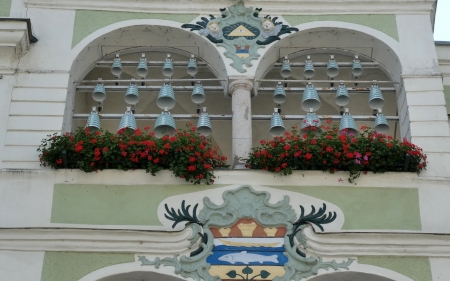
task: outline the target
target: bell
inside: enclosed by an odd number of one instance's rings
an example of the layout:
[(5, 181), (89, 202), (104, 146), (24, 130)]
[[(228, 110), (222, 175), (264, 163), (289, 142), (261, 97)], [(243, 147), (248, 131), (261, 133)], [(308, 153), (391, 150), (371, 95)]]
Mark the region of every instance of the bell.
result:
[(86, 124), (84, 128), (89, 128), (93, 131), (99, 130), (100, 128), (100, 121), (99, 116), (96, 110), (96, 106), (92, 107), (92, 111), (89, 116)]
[(326, 72), (328, 76), (332, 78), (337, 76), (339, 73), (339, 69), (338, 65), (335, 60), (334, 57), (334, 55), (331, 55), (328, 63)]
[(287, 56), (286, 56), (283, 61), (282, 67), (281, 70), (281, 76), (285, 78), (291, 76), (291, 69), (289, 61)]
[(192, 102), (193, 102), (196, 104), (200, 104), (204, 102), (206, 98), (205, 95), (203, 87), (200, 81), (199, 80), (195, 86), (194, 86), (191, 97)]
[(316, 90), (310, 82), (308, 82), (303, 94), (302, 102), (301, 106), (303, 110), (308, 111), (309, 111), (309, 108), (313, 108), (314, 112), (320, 108), (321, 104), (319, 97)]
[(137, 71), (138, 76), (144, 78), (146, 77), (148, 73), (148, 68), (147, 63), (144, 52), (141, 57), (138, 66), (136, 71)]
[(168, 54), (162, 70), (162, 74), (167, 77), (171, 77), (173, 74), (174, 73), (172, 61), (170, 54)]
[(130, 129), (135, 130), (137, 127), (135, 118), (131, 110), (131, 107), (127, 107), (127, 111), (125, 113), (122, 117), (119, 126), (118, 131), (129, 128)]
[(363, 72), (363, 70), (360, 61), (357, 54), (356, 56), (355, 54), (355, 59), (353, 60), (352, 73), (355, 76), (360, 76)]
[(156, 102), (158, 107), (162, 109), (166, 108), (171, 109), (176, 105), (175, 99), (174, 92), (170, 82), (165, 82), (165, 83), (161, 88)]
[(277, 104), (281, 104), (285, 102), (286, 100), (286, 93), (284, 88), (281, 82), (278, 82), (278, 83), (275, 89), (273, 97), (273, 101)]
[(212, 131), (212, 127), (211, 124), (210, 119), (207, 112), (206, 111), (206, 107), (203, 107), (203, 111), (200, 116), (198, 122), (197, 126), (197, 130), (200, 135), (207, 136), (211, 135)]
[(303, 75), (304, 73), (305, 78), (312, 78), (315, 74), (314, 65), (313, 67), (312, 61), (310, 57), (311, 56), (307, 56), (307, 59), (305, 65)]
[(120, 54), (116, 54), (116, 57), (114, 59), (111, 70), (111, 73), (116, 76), (120, 76), (120, 75), (122, 72), (122, 66), (121, 61), (119, 55)]
[(279, 113), (278, 112), (278, 108), (274, 108), (274, 112), (271, 118), (271, 123), (269, 132), (273, 137), (278, 136), (280, 136), (284, 134), (286, 130), (284, 126), (283, 121)]
[(341, 82), (337, 89), (336, 94), (335, 101), (338, 106), (343, 106), (347, 105), (350, 101), (349, 95), (347, 90), (344, 84)]
[(311, 126), (312, 127), (316, 128), (313, 130), (321, 132), (320, 125), (321, 127), (321, 122), (317, 115), (314, 112), (312, 108), (310, 108), (304, 119), (303, 119), (301, 128), (303, 131), (307, 130), (311, 130)]
[(197, 66), (196, 60), (194, 56), (195, 55), (191, 55), (191, 57), (188, 63), (187, 68), (186, 70), (189, 75), (193, 76), (198, 73), (196, 72), (198, 71)]
[(384, 105), (384, 99), (380, 90), (378, 86), (376, 81), (373, 81), (373, 85), (371, 86), (369, 98), (369, 107), (373, 109), (378, 109), (383, 107)]
[(100, 82), (101, 80), (101, 78), (99, 78), (99, 82), (96, 86), (94, 89), (93, 94), (92, 92), (92, 97), (95, 101), (100, 102), (104, 101), (106, 98), (106, 94), (105, 89), (103, 83)]
[(155, 124), (154, 128), (154, 132), (156, 137), (159, 138), (163, 137), (165, 135), (172, 134), (176, 129), (175, 122), (173, 118), (167, 110), (168, 110), (168, 108), (164, 108), (164, 112), (161, 113), (158, 117)]
[(345, 131), (349, 134), (354, 134), (355, 136), (358, 132), (355, 122), (352, 116), (350, 115), (349, 110), (348, 108), (345, 108), (345, 111), (341, 119), (339, 129), (341, 133), (344, 133)]
[(389, 130), (389, 126), (387, 122), (387, 120), (383, 114), (381, 109), (378, 109), (378, 112), (375, 119), (375, 125), (374, 127), (375, 131), (376, 131), (383, 134), (387, 133)]
[(124, 98), (126, 103), (128, 104), (135, 105), (139, 102), (139, 96), (138, 89), (135, 83), (132, 82), (128, 88)]

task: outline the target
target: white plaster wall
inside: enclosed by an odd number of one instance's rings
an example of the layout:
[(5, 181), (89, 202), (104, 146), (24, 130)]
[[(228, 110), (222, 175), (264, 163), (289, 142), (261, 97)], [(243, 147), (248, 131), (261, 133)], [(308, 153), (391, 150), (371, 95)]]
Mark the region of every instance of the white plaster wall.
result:
[[(33, 32), (39, 41), (31, 45), (30, 50), (17, 61), (17, 68), (15, 76), (7, 80), (8, 86), (1, 98), (5, 99), (1, 106), (5, 109), (1, 111), (5, 116), (0, 123), (0, 143), (3, 147), (1, 168), (12, 168), (39, 169), (39, 162), (37, 148), (41, 139), (47, 135), (61, 130), (67, 92), (67, 85), (69, 78), (69, 72), (72, 62), (70, 58), (73, 24), (75, 12), (69, 11), (34, 9), (27, 9), (27, 16), (31, 18)], [(20, 10), (20, 5), (16, 5), (14, 9)]]
[(44, 252), (32, 252), (10, 251), (0, 251), (0, 280), (17, 281), (39, 281), (41, 278), (42, 269), (44, 257)]
[[(152, 177), (144, 171), (117, 171), (107, 170), (96, 173), (86, 173), (79, 171), (61, 170), (55, 171), (47, 170), (23, 171), (1, 171), (0, 177), (0, 227), (83, 227), (92, 228), (92, 225), (54, 224), (50, 223), (53, 192), (53, 183), (86, 184), (107, 184), (130, 185), (157, 184), (173, 185), (178, 184), (187, 184), (184, 180), (173, 177), (170, 171), (159, 171), (156, 177)], [(447, 220), (450, 215), (448, 204), (450, 200), (449, 180), (424, 179), (414, 174), (408, 173), (395, 173), (375, 174), (369, 173), (357, 179), (358, 188), (373, 187), (419, 188), (420, 211), (422, 227), (422, 231), (428, 233), (450, 233), (450, 225)], [(348, 177), (348, 172), (338, 172), (334, 174), (325, 173), (320, 171), (295, 172), (289, 176), (276, 176), (264, 171), (236, 170), (234, 171), (215, 171), (216, 179), (215, 184), (259, 186), (263, 185), (298, 186), (333, 186), (337, 188), (352, 185), (345, 181), (341, 183), (338, 179)], [(170, 229), (170, 227), (124, 226), (102, 226), (100, 228), (147, 229)]]
[(430, 258), (430, 264), (433, 281), (445, 281), (449, 279), (450, 258)]

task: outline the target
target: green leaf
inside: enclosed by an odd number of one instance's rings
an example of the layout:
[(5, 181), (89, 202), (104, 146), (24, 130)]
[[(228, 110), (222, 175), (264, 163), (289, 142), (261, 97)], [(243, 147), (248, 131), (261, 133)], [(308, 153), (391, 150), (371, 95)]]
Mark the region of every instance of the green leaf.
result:
[(261, 277), (263, 278), (267, 278), (270, 274), (270, 273), (264, 270), (263, 269), (260, 273)]
[(246, 266), (242, 271), (242, 273), (247, 274), (252, 274), (253, 272), (253, 271), (250, 267)]
[(235, 278), (237, 275), (236, 271), (235, 270), (231, 270), (233, 271), (228, 271), (230, 272), (226, 273), (227, 276), (231, 278)]

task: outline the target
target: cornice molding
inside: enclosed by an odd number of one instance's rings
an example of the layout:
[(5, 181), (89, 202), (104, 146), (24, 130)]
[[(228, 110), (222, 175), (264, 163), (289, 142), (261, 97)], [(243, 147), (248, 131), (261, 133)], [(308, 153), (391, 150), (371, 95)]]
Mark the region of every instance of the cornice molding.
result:
[(437, 257), (450, 257), (450, 235), (418, 233), (348, 233), (316, 233), (310, 226), (303, 231), (306, 237), (306, 249), (310, 252), (322, 256), (414, 256)]
[(174, 232), (137, 231), (127, 230), (87, 229), (33, 228), (25, 229), (0, 229), (0, 250), (39, 251), (63, 251), (86, 252), (128, 252), (154, 254), (175, 254), (180, 253), (189, 249), (190, 243), (189, 239), (192, 234), (192, 229), (187, 227), (184, 231)]
[[(188, 227), (181, 232), (143, 231), (92, 229), (29, 228), (25, 229), (0, 229), (0, 250), (31, 251), (62, 251), (85, 252), (132, 252), (138, 254), (172, 255), (189, 251), (189, 239), (192, 234), (192, 229)], [(311, 227), (307, 227), (304, 231), (306, 238), (306, 252), (326, 257), (343, 256), (414, 256), (437, 257), (450, 257), (450, 234), (404, 233), (351, 232), (331, 233), (315, 233)]]
[(0, 58), (0, 74), (10, 75), (15, 73), (16, 68), (13, 64), (16, 60), (23, 56), (28, 50), (30, 46), (30, 24), (29, 20), (24, 19), (0, 18), (0, 52), (2, 55)]
[[(257, 1), (253, 0), (245, 3), (247, 7), (254, 7), (263, 8), (263, 14), (267, 13), (281, 15), (311, 15), (334, 14), (432, 14), (434, 1), (430, 0), (381, 0), (377, 1), (367, 0), (343, 0), (339, 1), (331, 0), (311, 0), (307, 1), (285, 0), (277, 1), (261, 0)], [(25, 0), (26, 7), (57, 9), (74, 9), (97, 10), (155, 13), (176, 13), (217, 14), (219, 9), (233, 4), (233, 2), (214, 1), (184, 0), (180, 1), (176, 0), (155, 1), (139, 0), (134, 1), (118, 0), (106, 0), (102, 1), (80, 0), (63, 1), (45, 0)]]

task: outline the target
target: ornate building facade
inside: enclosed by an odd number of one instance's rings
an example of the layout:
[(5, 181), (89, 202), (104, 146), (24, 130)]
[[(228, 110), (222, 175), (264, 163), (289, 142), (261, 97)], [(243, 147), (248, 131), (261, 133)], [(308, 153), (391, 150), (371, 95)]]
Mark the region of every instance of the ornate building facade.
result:
[[(211, 280), (412, 281), (448, 281), (450, 262), (450, 125), (450, 45), (446, 42), (433, 42), (434, 0), (236, 1), (135, 1), (111, 0), (98, 1), (0, 0), (0, 280), (31, 281)], [(138, 127), (158, 128), (157, 117), (167, 108), (175, 119), (175, 127), (182, 128), (186, 122), (196, 122), (205, 106), (210, 118), (211, 140), (228, 160), (229, 169), (217, 170), (214, 185), (192, 185), (166, 171), (160, 171), (153, 177), (142, 170), (106, 170), (90, 173), (68, 169), (55, 170), (40, 165), (38, 148), (43, 138), (54, 133), (74, 132), (85, 124), (93, 109), (100, 118), (102, 129), (115, 132), (125, 110), (134, 116)], [(262, 139), (272, 139), (271, 123), (275, 109), (287, 128), (301, 126), (310, 108), (322, 120), (338, 125), (346, 110), (353, 115), (357, 127), (372, 125), (380, 108), (386, 118), (386, 133), (394, 139), (411, 142), (421, 147), (427, 156), (428, 167), (419, 174), (403, 172), (367, 173), (352, 183), (344, 182), (347, 172), (298, 171), (286, 176), (245, 168), (243, 160)], [(334, 97), (341, 82), (349, 93), (350, 103), (343, 103)], [(169, 82), (177, 99), (164, 100), (157, 94)], [(197, 101), (190, 96), (199, 80), (206, 94)], [(384, 93), (379, 104), (369, 95), (374, 84)], [(272, 97), (279, 84), (287, 94), (285, 100)], [(309, 87), (316, 90), (317, 99), (300, 95)], [(107, 89), (92, 96), (99, 82)], [(139, 90), (138, 100), (129, 88), (131, 83)], [(194, 58), (196, 69), (185, 69)], [(139, 72), (138, 63), (144, 60), (146, 65)], [(115, 61), (120, 61), (122, 67), (114, 69)], [(309, 60), (314, 69), (306, 69)], [(329, 66), (334, 60), (338, 67)]]

